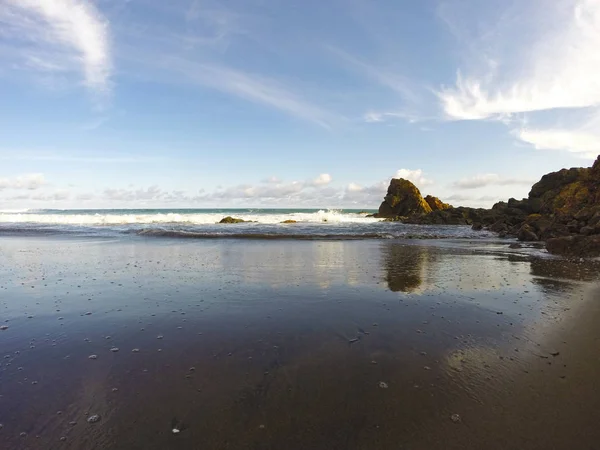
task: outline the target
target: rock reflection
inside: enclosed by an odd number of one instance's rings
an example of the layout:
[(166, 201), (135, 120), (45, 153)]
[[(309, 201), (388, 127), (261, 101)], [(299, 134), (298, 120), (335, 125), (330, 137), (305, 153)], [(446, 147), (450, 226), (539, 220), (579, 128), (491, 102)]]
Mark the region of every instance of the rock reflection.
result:
[(533, 259), (530, 264), (531, 275), (533, 275), (532, 282), (551, 292), (560, 293), (566, 290), (572, 290), (576, 282), (587, 282), (600, 280), (600, 262), (596, 261), (587, 261), (583, 263), (578, 261), (572, 261), (561, 259)]
[(425, 290), (428, 273), (432, 270), (431, 266), (437, 262), (437, 256), (434, 248), (414, 245), (392, 244), (381, 247), (384, 262), (385, 272), (385, 279), (390, 290), (394, 292), (416, 293)]

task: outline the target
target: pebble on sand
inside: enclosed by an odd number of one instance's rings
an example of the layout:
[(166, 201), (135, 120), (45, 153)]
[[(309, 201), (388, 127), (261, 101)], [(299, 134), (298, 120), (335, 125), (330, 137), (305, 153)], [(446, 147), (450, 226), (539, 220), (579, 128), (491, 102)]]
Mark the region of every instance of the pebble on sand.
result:
[(114, 347), (109, 350), (112, 352), (118, 352), (119, 350), (119, 348), (115, 347)]
[(90, 423), (96, 423), (100, 421), (100, 416), (96, 414), (95, 414), (88, 417), (87, 422)]
[(458, 423), (461, 422), (461, 416), (458, 414), (452, 414), (450, 418), (454, 423)]
[(132, 349), (133, 354), (134, 353), (138, 353), (140, 350), (137, 348), (133, 348), (135, 349)]
[(94, 360), (98, 358), (97, 355), (93, 354), (89, 356), (88, 359)]
[(173, 428), (172, 431), (173, 434), (177, 434), (181, 432), (180, 431), (178, 428)]
[(380, 383), (379, 381), (379, 387), (383, 389), (387, 389), (388, 388), (388, 384), (385, 382), (381, 381)]

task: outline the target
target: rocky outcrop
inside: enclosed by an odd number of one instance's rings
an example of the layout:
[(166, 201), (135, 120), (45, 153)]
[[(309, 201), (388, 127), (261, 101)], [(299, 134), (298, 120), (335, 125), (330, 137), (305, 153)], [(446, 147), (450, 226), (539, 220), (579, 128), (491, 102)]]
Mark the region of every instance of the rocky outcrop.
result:
[(391, 218), (413, 224), (438, 224), (471, 225), (474, 230), (489, 230), (497, 233), (502, 237), (515, 237), (522, 241), (546, 241), (548, 252), (571, 256), (600, 256), (600, 162), (600, 155), (591, 168), (564, 169), (543, 176), (540, 181), (533, 185), (527, 199), (519, 200), (512, 198), (505, 202), (498, 202), (490, 209), (478, 209), (462, 207), (452, 207), (429, 195), (424, 200), (415, 186), (406, 180), (393, 180), (377, 217)]
[(444, 210), (452, 208), (453, 207), (449, 204), (443, 202), (438, 198), (434, 196), (428, 195), (424, 199), (430, 207), (432, 211)]
[(595, 257), (600, 256), (600, 234), (589, 236), (579, 235), (548, 239), (546, 243), (547, 251), (553, 254), (569, 257)]
[(376, 217), (391, 219), (431, 213), (432, 209), (422, 196), (418, 188), (411, 182), (404, 179), (400, 178), (391, 180), (387, 193), (380, 207)]
[(230, 216), (228, 216), (224, 218), (218, 223), (225, 224), (229, 224), (242, 223), (246, 222), (245, 220), (237, 218), (234, 218)]
[(283, 221), (280, 223), (285, 224), (294, 224), (298, 222), (295, 220), (288, 219), (288, 220)]

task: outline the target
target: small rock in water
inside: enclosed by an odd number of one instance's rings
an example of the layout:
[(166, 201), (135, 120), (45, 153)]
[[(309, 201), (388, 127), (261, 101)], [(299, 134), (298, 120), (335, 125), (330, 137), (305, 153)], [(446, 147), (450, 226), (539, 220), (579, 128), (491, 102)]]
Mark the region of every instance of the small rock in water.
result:
[(88, 417), (87, 422), (90, 423), (96, 423), (100, 421), (100, 416), (96, 414), (95, 414)]
[(119, 350), (119, 348), (114, 347), (109, 350), (112, 352), (118, 352)]
[(5, 325), (1, 325), (3, 326), (0, 326), (0, 330), (1, 330), (3, 331), (8, 329), (9, 327)]
[(450, 418), (454, 423), (458, 423), (461, 422), (461, 418), (459, 414), (452, 414)]
[(94, 355), (90, 355), (88, 358), (92, 360), (93, 360), (97, 359), (97, 355), (93, 354)]
[(172, 431), (173, 434), (177, 434), (181, 432), (180, 431), (178, 428), (173, 428)]
[(388, 388), (388, 384), (385, 382), (381, 381), (379, 384), (379, 387), (383, 389), (387, 389)]
[(135, 349), (132, 349), (133, 354), (134, 353), (138, 353), (140, 350), (137, 348), (133, 348)]

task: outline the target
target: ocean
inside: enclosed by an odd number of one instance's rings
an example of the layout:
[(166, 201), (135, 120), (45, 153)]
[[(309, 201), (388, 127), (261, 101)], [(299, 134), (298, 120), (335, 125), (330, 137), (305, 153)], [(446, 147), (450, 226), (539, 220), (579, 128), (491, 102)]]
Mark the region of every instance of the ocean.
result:
[[(301, 239), (310, 240), (327, 239), (344, 240), (367, 239), (429, 239), (462, 238), (471, 239), (492, 237), (492, 233), (472, 231), (469, 226), (412, 225), (388, 222), (367, 216), (375, 210), (343, 209), (338, 210), (330, 209), (128, 209), (62, 210), (47, 209), (41, 210), (0, 211), (0, 235), (51, 235), (108, 237), (129, 236), (210, 239), (228, 238), (245, 239)], [(227, 216), (243, 219), (249, 222), (236, 224), (219, 224), (220, 220)], [(293, 220), (298, 223), (283, 224), (287, 220)]]

